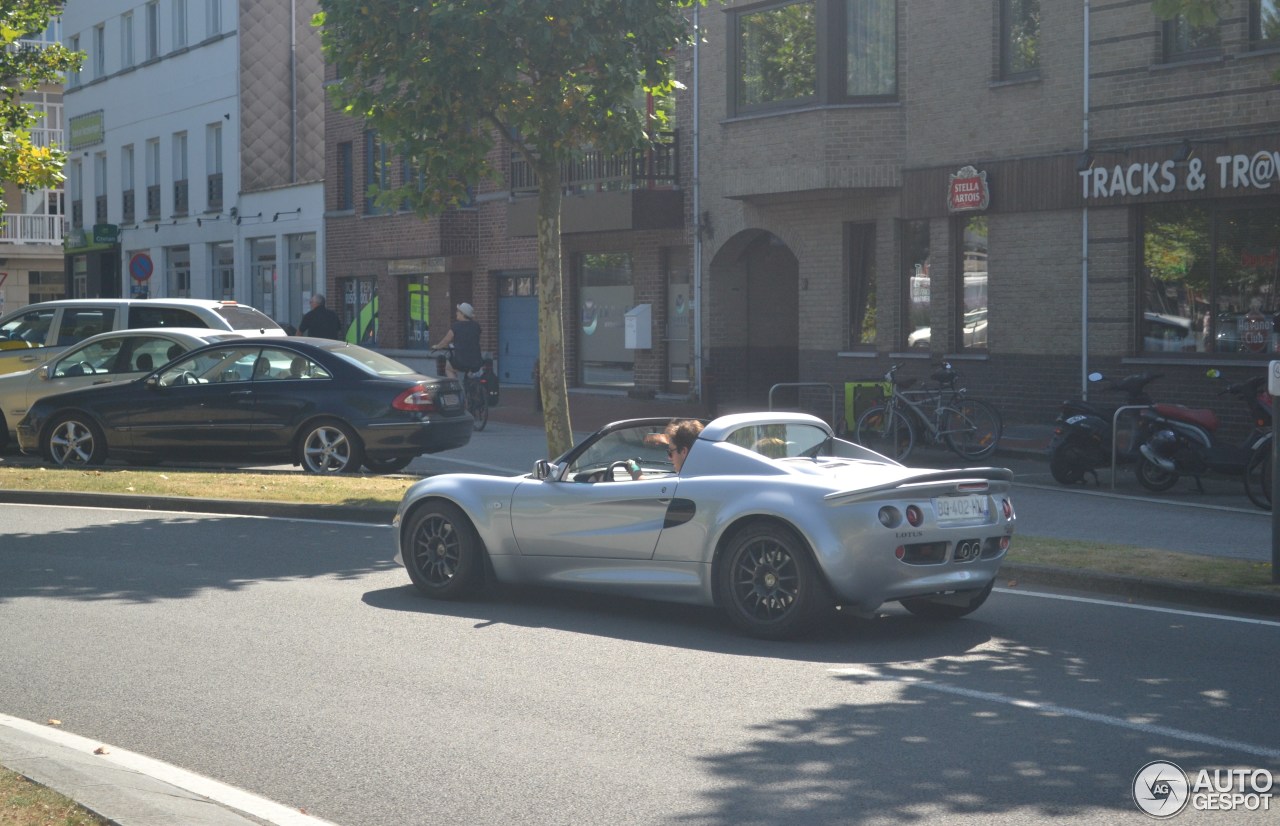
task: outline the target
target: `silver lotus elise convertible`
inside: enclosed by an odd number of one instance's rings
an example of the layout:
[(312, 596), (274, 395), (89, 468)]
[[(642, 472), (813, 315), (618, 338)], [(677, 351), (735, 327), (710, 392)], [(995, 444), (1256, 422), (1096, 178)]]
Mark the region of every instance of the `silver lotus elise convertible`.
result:
[(769, 412), (727, 415), (708, 421), (676, 474), (661, 436), (671, 419), (627, 420), (605, 426), (555, 461), (538, 461), (532, 474), (514, 477), (448, 473), (418, 481), (407, 490), (395, 518), (397, 558), (422, 594), (443, 600), (465, 597), (489, 579), (718, 606), (745, 632), (763, 638), (790, 637), (823, 618), (836, 604), (866, 613), (895, 600), (915, 614), (931, 618), (956, 618), (974, 611), (987, 599), (1014, 532), (1015, 516), (1010, 496), (1012, 472), (1002, 468), (913, 469), (836, 436), (826, 422), (806, 414)]

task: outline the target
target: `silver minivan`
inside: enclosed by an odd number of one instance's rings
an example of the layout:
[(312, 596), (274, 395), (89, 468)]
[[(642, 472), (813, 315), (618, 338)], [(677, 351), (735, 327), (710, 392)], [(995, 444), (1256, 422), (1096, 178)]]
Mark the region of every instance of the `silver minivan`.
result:
[(162, 327), (201, 328), (232, 331), (248, 336), (283, 336), (287, 334), (276, 322), (254, 308), (231, 301), (169, 298), (165, 299), (73, 299), (42, 302), (22, 307), (0, 318), (0, 375), (38, 366), (63, 349), (93, 335), (113, 330)]

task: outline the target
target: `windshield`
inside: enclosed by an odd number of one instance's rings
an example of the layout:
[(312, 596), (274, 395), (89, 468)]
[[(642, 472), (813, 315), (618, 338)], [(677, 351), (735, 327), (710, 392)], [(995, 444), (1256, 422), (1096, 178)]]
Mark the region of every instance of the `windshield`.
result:
[(254, 308), (243, 305), (233, 304), (224, 304), (216, 307), (215, 311), (226, 320), (232, 330), (254, 330), (258, 329), (277, 330), (281, 329), (277, 323), (267, 316)]

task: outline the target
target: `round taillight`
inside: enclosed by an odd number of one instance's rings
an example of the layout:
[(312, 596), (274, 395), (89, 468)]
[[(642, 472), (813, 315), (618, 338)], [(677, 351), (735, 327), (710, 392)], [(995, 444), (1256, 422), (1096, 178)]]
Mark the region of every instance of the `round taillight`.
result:
[(914, 527), (918, 527), (923, 521), (923, 512), (917, 505), (911, 505), (906, 508), (906, 518), (909, 524)]
[(891, 506), (884, 506), (879, 510), (878, 517), (880, 522), (884, 527), (892, 529), (898, 526), (901, 521), (901, 515), (897, 509)]

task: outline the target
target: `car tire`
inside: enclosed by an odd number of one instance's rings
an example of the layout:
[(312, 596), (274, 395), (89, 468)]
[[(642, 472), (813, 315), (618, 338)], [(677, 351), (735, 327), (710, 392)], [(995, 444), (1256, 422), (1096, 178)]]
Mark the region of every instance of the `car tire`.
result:
[(443, 600), (457, 600), (474, 594), (483, 582), (484, 548), (470, 520), (461, 509), (449, 502), (433, 501), (418, 507), (411, 512), (402, 533), (402, 557), (414, 586), (426, 597)]
[(749, 635), (764, 639), (783, 639), (797, 635), (806, 629), (823, 613), (831, 609), (833, 601), (805, 543), (789, 528), (775, 524), (756, 524), (739, 531), (728, 543), (717, 571), (717, 595), (719, 604), (734, 625)]
[(404, 469), (407, 465), (411, 463), (415, 456), (405, 456), (403, 457), (395, 457), (388, 459), (372, 459), (366, 456), (363, 462), (364, 466), (369, 472), (377, 474), (388, 474), (397, 472)]
[(105, 437), (98, 425), (86, 416), (78, 414), (65, 414), (54, 419), (45, 430), (41, 446), (45, 459), (61, 467), (76, 467), (102, 465), (108, 452)]
[[(951, 620), (961, 618), (975, 611), (983, 605), (992, 592), (995, 581), (994, 579), (979, 591), (961, 593), (944, 598), (922, 597), (903, 599), (900, 603), (911, 613), (922, 618), (932, 620)], [(963, 599), (965, 593), (972, 594), (968, 600)]]
[(358, 471), (364, 461), (363, 450), (358, 438), (350, 427), (336, 420), (322, 420), (308, 424), (299, 440), (299, 461), (304, 470), (310, 473), (324, 475), (338, 473), (353, 473)]
[(1087, 438), (1078, 433), (1072, 433), (1060, 444), (1053, 449), (1050, 455), (1049, 467), (1052, 477), (1061, 485), (1073, 485), (1083, 480), (1087, 470), (1093, 470), (1088, 461), (1088, 447)]

